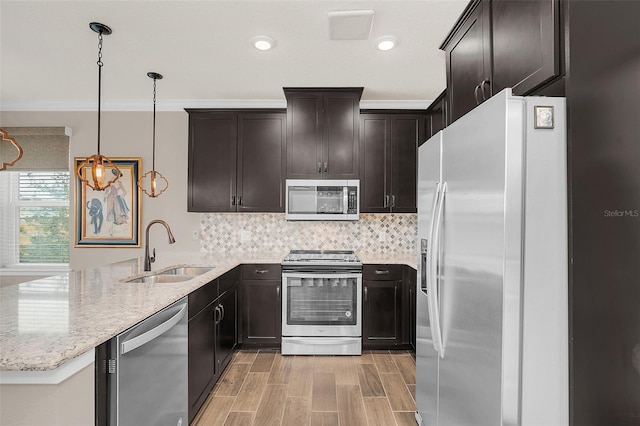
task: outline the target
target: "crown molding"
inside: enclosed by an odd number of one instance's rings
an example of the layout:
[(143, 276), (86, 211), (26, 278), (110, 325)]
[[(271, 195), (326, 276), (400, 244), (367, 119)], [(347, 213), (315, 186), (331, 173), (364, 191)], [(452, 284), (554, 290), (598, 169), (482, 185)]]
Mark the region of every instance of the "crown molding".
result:
[[(157, 111), (182, 111), (186, 108), (224, 108), (228, 109), (245, 108), (257, 109), (264, 108), (286, 108), (286, 100), (226, 99), (176, 99), (172, 100), (157, 101), (156, 107)], [(35, 111), (44, 112), (53, 111), (76, 112), (93, 111), (97, 110), (95, 101), (57, 101), (41, 100), (15, 101), (1, 100), (0, 105), (0, 111), (15, 111), (28, 112)], [(360, 100), (360, 109), (425, 109), (431, 104), (431, 100)], [(153, 107), (149, 100), (113, 100), (103, 102), (101, 110), (114, 112), (121, 111), (152, 111)]]

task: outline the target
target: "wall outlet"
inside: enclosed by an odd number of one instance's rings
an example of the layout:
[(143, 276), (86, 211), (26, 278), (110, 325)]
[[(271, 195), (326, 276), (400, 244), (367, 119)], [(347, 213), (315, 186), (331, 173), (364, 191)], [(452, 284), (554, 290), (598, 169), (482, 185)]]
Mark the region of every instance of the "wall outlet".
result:
[(192, 240), (199, 240), (199, 231), (194, 230), (193, 232), (192, 230)]
[(247, 242), (251, 241), (251, 231), (247, 230), (241, 230), (240, 233), (240, 238), (241, 242)]

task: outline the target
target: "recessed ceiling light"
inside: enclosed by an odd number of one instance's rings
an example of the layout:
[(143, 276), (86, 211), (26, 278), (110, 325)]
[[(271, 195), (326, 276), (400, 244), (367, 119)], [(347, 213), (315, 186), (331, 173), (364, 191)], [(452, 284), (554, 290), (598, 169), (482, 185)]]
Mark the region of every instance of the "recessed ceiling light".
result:
[(263, 51), (268, 50), (275, 46), (275, 42), (272, 38), (265, 36), (258, 36), (253, 39), (253, 43), (254, 47), (258, 49)]
[(384, 36), (386, 37), (381, 37), (376, 40), (376, 45), (379, 50), (385, 51), (393, 49), (397, 44), (397, 40), (395, 37), (391, 36)]

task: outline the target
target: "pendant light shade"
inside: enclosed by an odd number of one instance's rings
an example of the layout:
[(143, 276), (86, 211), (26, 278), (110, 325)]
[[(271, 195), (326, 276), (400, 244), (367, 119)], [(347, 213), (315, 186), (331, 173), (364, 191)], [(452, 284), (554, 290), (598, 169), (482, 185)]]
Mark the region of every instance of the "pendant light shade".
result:
[[(103, 24), (92, 21), (89, 25), (92, 30), (98, 34), (98, 59), (97, 63), (98, 67), (98, 119), (97, 154), (88, 157), (78, 165), (75, 171), (76, 176), (85, 184), (94, 190), (99, 191), (103, 190), (116, 181), (121, 175), (120, 170), (106, 157), (100, 154), (101, 118), (101, 73), (103, 64), (102, 59), (102, 45), (103, 35), (108, 35), (113, 32), (109, 27)], [(106, 169), (112, 169), (112, 179), (107, 180)]]
[[(147, 76), (153, 79), (153, 115), (152, 158), (152, 170), (141, 176), (137, 183), (139, 188), (150, 197), (155, 198), (165, 192), (168, 187), (168, 181), (163, 175), (155, 170), (155, 155), (156, 123), (156, 81), (163, 78), (161, 74), (154, 72), (148, 72)], [(146, 178), (149, 178), (149, 184), (145, 185)]]

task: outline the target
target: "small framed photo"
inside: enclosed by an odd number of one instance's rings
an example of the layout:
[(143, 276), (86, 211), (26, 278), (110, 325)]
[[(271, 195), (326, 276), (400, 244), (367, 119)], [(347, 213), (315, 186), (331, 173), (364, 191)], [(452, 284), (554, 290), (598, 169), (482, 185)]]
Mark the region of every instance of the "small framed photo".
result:
[[(120, 171), (120, 177), (108, 187), (101, 191), (95, 191), (76, 177), (74, 207), (76, 215), (76, 236), (75, 247), (104, 247), (111, 246), (140, 247), (140, 207), (141, 191), (137, 184), (141, 167), (141, 158), (109, 158)], [(74, 158), (75, 170), (86, 158)], [(82, 174), (91, 174), (90, 167), (83, 167)], [(117, 173), (115, 168), (107, 169), (106, 174)]]
[(534, 106), (534, 119), (535, 121), (534, 128), (539, 129), (554, 129), (554, 106)]

